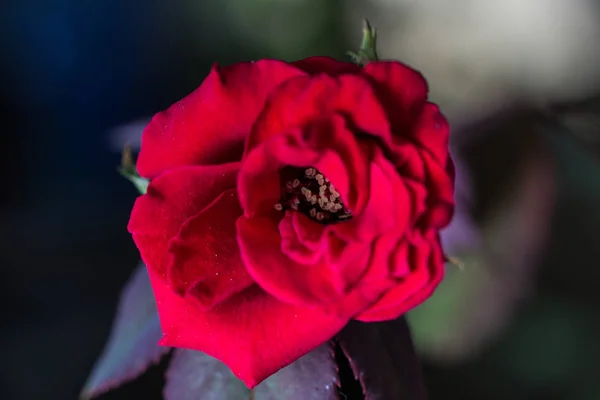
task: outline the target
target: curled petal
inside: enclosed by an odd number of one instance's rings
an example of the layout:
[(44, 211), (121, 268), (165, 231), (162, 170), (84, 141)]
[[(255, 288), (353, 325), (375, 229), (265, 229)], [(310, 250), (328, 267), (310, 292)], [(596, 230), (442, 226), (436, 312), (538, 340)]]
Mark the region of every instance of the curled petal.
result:
[[(428, 91), (427, 83), (420, 73), (399, 62), (373, 62), (364, 67), (364, 74), (370, 78), (387, 113), (392, 126), (394, 144), (407, 138), (422, 151), (430, 153), (438, 164), (445, 167), (449, 158), (448, 147), (449, 133), (450, 129), (447, 121), (440, 112), (438, 106), (427, 101)], [(392, 143), (387, 143), (396, 156), (402, 157), (402, 153), (396, 150)]]
[[(281, 251), (291, 259), (300, 264), (309, 265), (317, 263), (323, 255), (323, 246), (321, 241), (323, 229), (313, 240), (305, 241), (298, 236), (298, 229), (304, 230), (296, 225), (305, 225), (322, 227), (322, 225), (316, 224), (301, 213), (296, 212), (286, 211), (286, 216), (280, 220), (279, 227), (279, 231), (281, 238)], [(308, 232), (311, 228), (307, 227), (303, 229)]]
[(336, 305), (338, 308), (334, 310), (338, 315), (345, 315), (350, 314), (355, 318), (357, 314), (361, 313), (368, 307), (370, 307), (380, 299), (383, 293), (395, 287), (397, 280), (392, 278), (390, 273), (391, 269), (390, 255), (401, 241), (401, 234), (389, 234), (376, 239), (369, 244), (369, 250), (364, 252), (369, 254), (368, 266), (354, 282), (353, 286), (349, 287), (347, 295), (342, 303)]
[(402, 177), (406, 186), (410, 190), (413, 207), (413, 214), (420, 227), (440, 229), (446, 226), (452, 218), (454, 211), (454, 178), (455, 174), (453, 161), (447, 156), (444, 164), (440, 164), (430, 152), (422, 151), (407, 143), (397, 143), (394, 147), (394, 154), (401, 154), (395, 160), (398, 166), (398, 172)]
[[(444, 261), (438, 235), (433, 239), (420, 238), (420, 243), (416, 244), (409, 252), (408, 260), (413, 270), (404, 278), (400, 279), (394, 288), (390, 290), (378, 301), (366, 311), (358, 315), (355, 319), (366, 322), (382, 321), (396, 318), (418, 305), (428, 298), (442, 279), (444, 272)], [(401, 246), (395, 254), (396, 260), (392, 261), (397, 264), (404, 263), (406, 259), (406, 255)]]
[(317, 224), (301, 213), (295, 212), (290, 214), (292, 219), (291, 224), (294, 230), (295, 237), (305, 246), (312, 251), (317, 251), (321, 248), (321, 244), (323, 237), (323, 235), (328, 228), (321, 224)]

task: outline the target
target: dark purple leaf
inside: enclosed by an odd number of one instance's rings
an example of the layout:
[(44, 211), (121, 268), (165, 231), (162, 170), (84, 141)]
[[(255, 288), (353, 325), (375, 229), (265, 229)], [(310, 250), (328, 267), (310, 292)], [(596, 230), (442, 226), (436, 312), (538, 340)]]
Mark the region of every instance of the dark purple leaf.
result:
[(233, 374), (226, 365), (214, 358), (200, 352), (180, 349), (176, 350), (166, 376), (165, 399), (170, 400), (251, 400), (334, 400), (338, 399), (337, 394), (337, 369), (335, 364), (331, 344), (327, 343), (274, 374), (251, 391), (237, 378)]
[(166, 374), (166, 385), (164, 391), (164, 399), (169, 400), (246, 400), (251, 399), (249, 390), (230, 370), (227, 366), (218, 360), (201, 352), (183, 349), (176, 349)]
[(338, 379), (337, 368), (334, 358), (334, 350), (331, 343), (326, 343), (271, 376), (254, 389), (254, 400), (293, 400), (297, 399), (308, 400), (333, 400), (338, 399), (337, 391)]
[(113, 327), (108, 341), (103, 352), (84, 387), (80, 398), (89, 399), (109, 390), (137, 377), (147, 369), (150, 365), (159, 361), (162, 356), (168, 352), (169, 348), (157, 345), (162, 335), (155, 302), (145, 265), (140, 265), (133, 274), (122, 293)]
[(349, 361), (356, 379), (360, 381), (366, 400), (422, 400), (427, 398), (426, 392), (422, 378), (420, 364), (416, 356), (408, 327), (404, 317), (395, 320), (378, 323), (363, 323), (354, 321), (350, 322), (338, 336), (339, 344)]

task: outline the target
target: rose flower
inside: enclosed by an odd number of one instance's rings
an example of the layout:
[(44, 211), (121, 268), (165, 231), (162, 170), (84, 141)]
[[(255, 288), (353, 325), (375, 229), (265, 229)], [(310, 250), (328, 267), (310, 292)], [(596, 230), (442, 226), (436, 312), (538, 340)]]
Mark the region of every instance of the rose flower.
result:
[(453, 165), (448, 152), (448, 124), (435, 105), (427, 101), (427, 84), (419, 73), (398, 62), (370, 62), (364, 67), (323, 57), (314, 57), (291, 63), (267, 60), (214, 68), (198, 89), (156, 116), (145, 129), (137, 165), (138, 174), (151, 180), (146, 194), (136, 200), (128, 227), (149, 271), (164, 335), (161, 345), (199, 350), (221, 360), (250, 388), (333, 337), (351, 320), (379, 321), (397, 318), (429, 297), (443, 276), (444, 260), (438, 231), (449, 223), (453, 212)]

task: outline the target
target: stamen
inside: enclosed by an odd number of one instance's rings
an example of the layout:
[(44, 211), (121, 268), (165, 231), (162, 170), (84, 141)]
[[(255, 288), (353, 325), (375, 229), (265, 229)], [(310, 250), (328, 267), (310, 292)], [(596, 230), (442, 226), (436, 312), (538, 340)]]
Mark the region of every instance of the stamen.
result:
[(318, 222), (326, 224), (348, 220), (352, 216), (350, 210), (346, 208), (342, 201), (339, 193), (326, 177), (319, 171), (312, 167), (302, 169), (287, 167), (281, 171), (282, 181), (282, 197), (279, 203), (275, 204), (274, 208), (278, 211), (282, 211), (288, 209), (301, 212)]

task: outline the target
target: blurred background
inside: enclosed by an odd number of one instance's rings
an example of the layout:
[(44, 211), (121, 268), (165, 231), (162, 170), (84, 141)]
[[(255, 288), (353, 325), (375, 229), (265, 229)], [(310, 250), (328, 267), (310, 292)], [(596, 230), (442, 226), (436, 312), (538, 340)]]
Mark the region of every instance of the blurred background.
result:
[[(461, 261), (461, 268), (449, 264), (447, 277), (436, 294), (408, 316), (422, 361), (431, 399), (537, 399), (600, 400), (600, 285), (600, 45), (600, 3), (592, 0), (317, 0), (128, 1), (8, 0), (0, 5), (2, 132), (0, 136), (0, 289), (2, 313), (0, 335), (0, 399), (75, 399), (107, 338), (120, 291), (138, 262), (138, 253), (125, 227), (137, 191), (116, 172), (123, 143), (137, 138), (148, 118), (197, 88), (215, 61), (221, 64), (263, 58), (292, 60), (316, 54), (348, 59), (344, 52), (358, 47), (361, 19), (366, 16), (379, 31), (379, 53), (382, 58), (399, 59), (422, 71), (430, 82), (431, 98), (439, 103), (453, 125), (452, 148), (458, 164), (457, 216), (443, 236), (447, 252)], [(159, 364), (138, 380), (99, 398), (103, 399), (160, 399), (164, 376)]]

